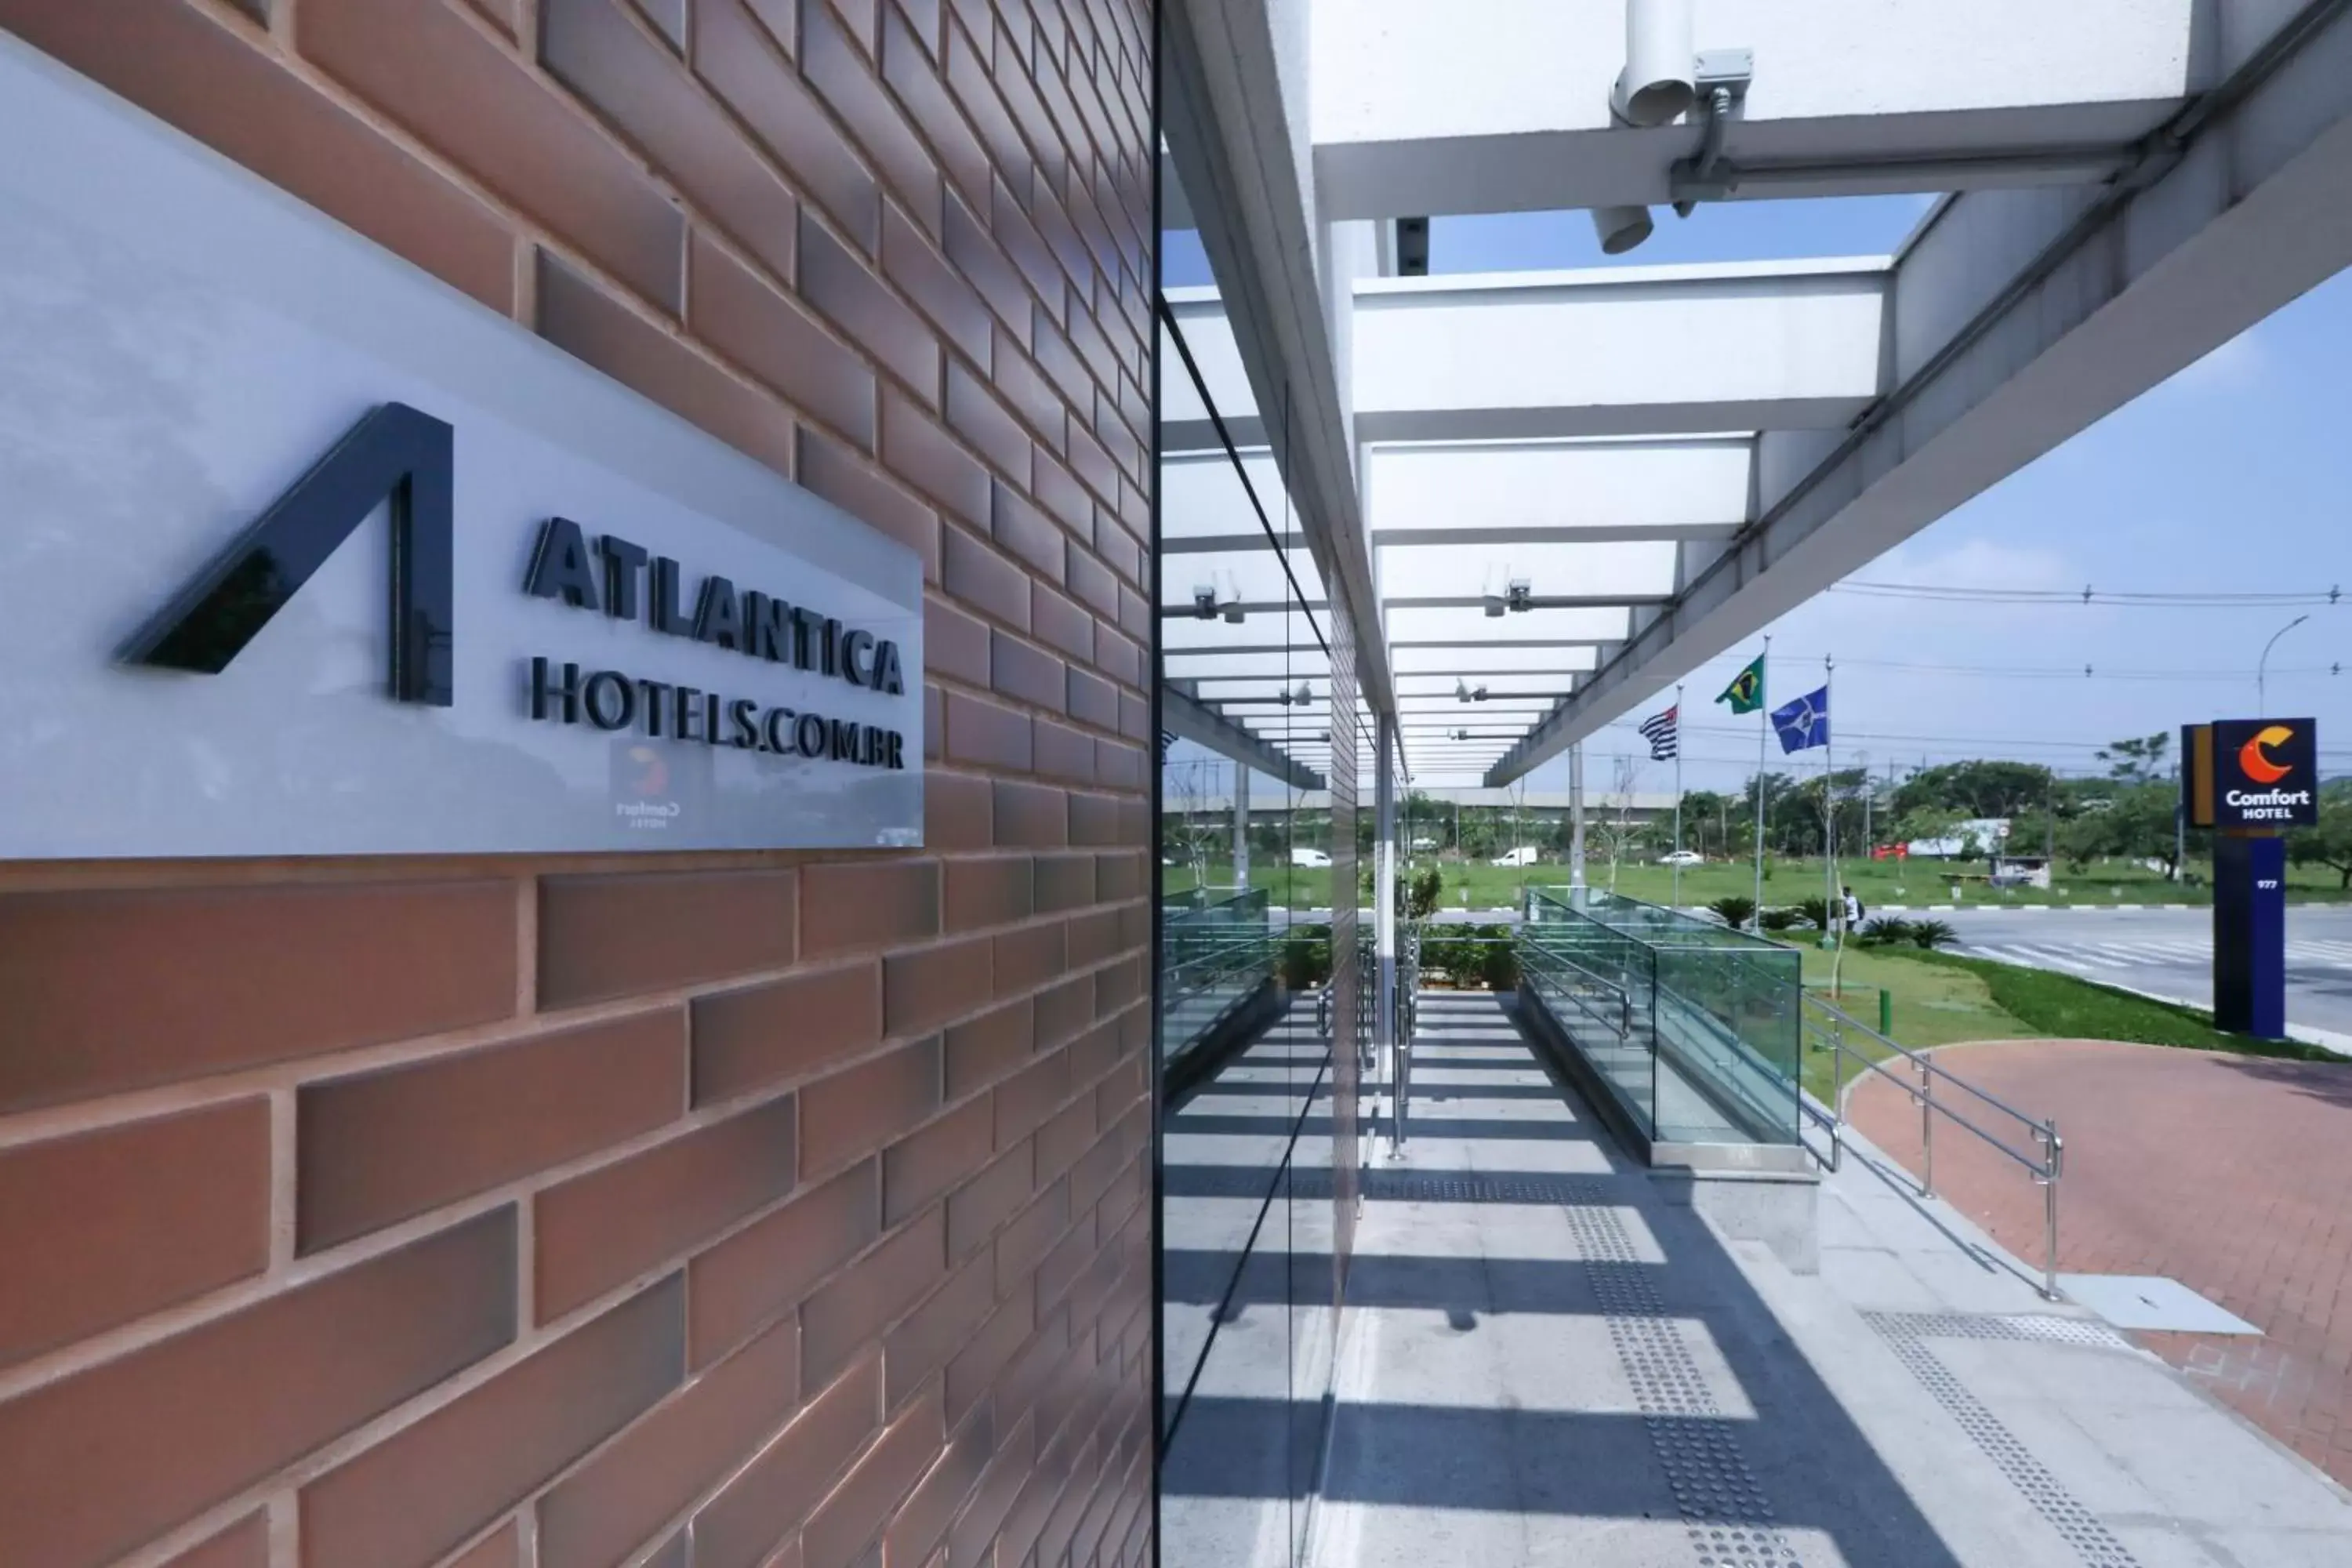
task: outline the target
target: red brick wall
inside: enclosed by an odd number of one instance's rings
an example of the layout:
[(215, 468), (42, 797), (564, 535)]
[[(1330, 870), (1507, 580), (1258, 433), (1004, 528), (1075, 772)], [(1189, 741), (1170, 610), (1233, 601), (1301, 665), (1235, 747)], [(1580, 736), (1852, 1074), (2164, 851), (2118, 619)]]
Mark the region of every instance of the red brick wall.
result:
[(4, 26), (919, 550), (928, 573), (928, 847), (919, 853), (0, 867), (0, 1567), (360, 1568), (1137, 1563), (1149, 1549), (1148, 873), (1149, 6), (1130, 0), (0, 0)]

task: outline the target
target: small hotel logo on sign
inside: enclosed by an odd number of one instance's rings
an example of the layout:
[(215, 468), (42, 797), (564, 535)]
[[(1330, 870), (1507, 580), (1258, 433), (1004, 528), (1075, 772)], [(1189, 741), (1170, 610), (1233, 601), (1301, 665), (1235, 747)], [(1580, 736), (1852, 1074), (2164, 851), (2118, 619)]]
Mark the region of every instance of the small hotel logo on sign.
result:
[(123, 647), (126, 662), (209, 675), (222, 673), (378, 505), (389, 500), (393, 530), (389, 694), (396, 701), (447, 707), (453, 704), (454, 489), (452, 426), (403, 404), (388, 403), (371, 412)]
[[(377, 507), (388, 500), (392, 518), (390, 695), (396, 701), (449, 707), (455, 702), (453, 427), (402, 403), (375, 408), (122, 647), (125, 661), (211, 676), (222, 673)], [(721, 649), (893, 697), (907, 691), (898, 644), (769, 590), (742, 589), (723, 574), (703, 576), (690, 613), (685, 606), (680, 562), (609, 531), (592, 543), (579, 524), (558, 515), (542, 521), (522, 584), (524, 594)], [(900, 771), (908, 765), (900, 731), (699, 688), (535, 656), (528, 664), (527, 710), (530, 719), (677, 742)], [(655, 755), (652, 766), (667, 780), (668, 766)]]
[(2275, 720), (2265, 719), (2188, 726), (2184, 730), (2185, 791), (2190, 826), (2223, 828), (2273, 828), (2313, 825), (2317, 819), (2316, 726), (2308, 719)]

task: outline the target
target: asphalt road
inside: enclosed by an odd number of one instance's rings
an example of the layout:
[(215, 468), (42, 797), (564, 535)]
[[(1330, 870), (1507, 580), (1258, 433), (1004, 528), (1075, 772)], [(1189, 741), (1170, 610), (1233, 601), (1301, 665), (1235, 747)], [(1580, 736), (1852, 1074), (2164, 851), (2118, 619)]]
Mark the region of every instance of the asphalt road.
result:
[[(1948, 921), (1960, 935), (1959, 952), (2055, 970), (2208, 1006), (2211, 996), (2211, 917), (2209, 910), (2021, 909), (1939, 911), (1916, 916)], [(2287, 1016), (2290, 1024), (2352, 1037), (2352, 907), (2290, 904), (2287, 912)]]

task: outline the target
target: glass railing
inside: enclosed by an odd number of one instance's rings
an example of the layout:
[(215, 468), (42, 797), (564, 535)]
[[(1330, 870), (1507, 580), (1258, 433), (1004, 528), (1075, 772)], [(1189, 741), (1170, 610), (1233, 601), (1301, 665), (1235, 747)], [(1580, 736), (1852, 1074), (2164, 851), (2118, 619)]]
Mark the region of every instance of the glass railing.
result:
[(1520, 932), (1522, 973), (1603, 1082), (1652, 1142), (1795, 1144), (1800, 1126), (1801, 957), (1794, 949), (1598, 889), (1529, 888)]
[(1211, 1033), (1274, 976), (1279, 943), (1271, 921), (1267, 890), (1195, 889), (1167, 896), (1163, 909), (1163, 956), (1160, 1003), (1162, 1052), (1171, 1061)]

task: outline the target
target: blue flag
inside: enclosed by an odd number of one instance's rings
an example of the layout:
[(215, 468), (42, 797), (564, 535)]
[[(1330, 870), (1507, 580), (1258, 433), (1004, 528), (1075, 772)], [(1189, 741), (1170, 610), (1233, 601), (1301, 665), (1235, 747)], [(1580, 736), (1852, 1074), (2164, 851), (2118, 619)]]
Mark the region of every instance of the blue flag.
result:
[(1785, 753), (1830, 744), (1829, 689), (1826, 685), (1773, 711), (1769, 718), (1779, 735)]

